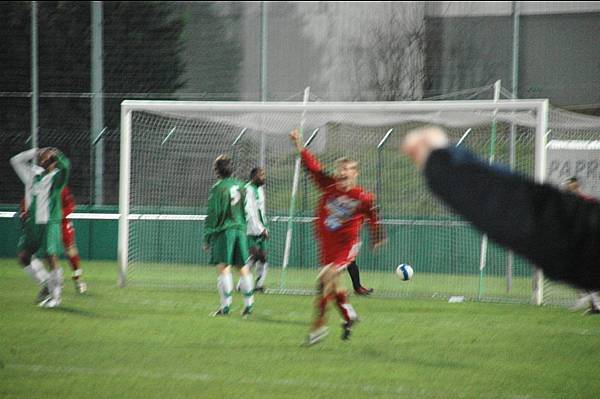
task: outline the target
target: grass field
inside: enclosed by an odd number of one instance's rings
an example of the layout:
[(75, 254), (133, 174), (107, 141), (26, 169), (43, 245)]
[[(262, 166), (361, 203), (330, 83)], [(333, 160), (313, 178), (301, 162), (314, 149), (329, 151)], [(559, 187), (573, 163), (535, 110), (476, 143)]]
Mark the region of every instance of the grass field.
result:
[(62, 308), (50, 310), (37, 308), (32, 302), (37, 290), (13, 260), (0, 260), (0, 398), (332, 398), (594, 398), (600, 395), (600, 318), (571, 312), (563, 308), (469, 302), (453, 304), (440, 300), (415, 300), (351, 297), (352, 302), (362, 319), (349, 342), (339, 340), (339, 315), (332, 309), (329, 322), (331, 333), (327, 340), (311, 348), (301, 347), (312, 312), (312, 298), (308, 296), (257, 295), (256, 312), (250, 320), (240, 319), (241, 297), (234, 296), (234, 313), (226, 318), (212, 318), (207, 315), (217, 308), (217, 291), (116, 288), (115, 263), (85, 263), (85, 277), (89, 284), (89, 293), (78, 297), (67, 280)]
[[(410, 282), (401, 282), (394, 273), (394, 267), (377, 271), (362, 270), (360, 276), (364, 284), (375, 289), (377, 297), (414, 298), (428, 299), (433, 298), (443, 299), (452, 296), (463, 296), (469, 300), (479, 300), (483, 302), (515, 303), (526, 304), (532, 303), (532, 276), (513, 276), (512, 287), (508, 292), (505, 276), (487, 272), (481, 280), (478, 273), (463, 274), (457, 273), (426, 273), (417, 268), (415, 276)], [(166, 262), (162, 263), (137, 262), (128, 264), (127, 285), (141, 287), (181, 288), (213, 290), (215, 286), (215, 272), (213, 267), (195, 264)], [(269, 290), (278, 293), (295, 293), (310, 294), (314, 292), (316, 271), (314, 265), (299, 267), (295, 265), (287, 268), (285, 272), (278, 266), (269, 268)], [(544, 284), (544, 303), (555, 305), (572, 305), (577, 299), (577, 292), (572, 287), (546, 280)], [(351, 285), (349, 276), (344, 274), (343, 280), (347, 287)]]

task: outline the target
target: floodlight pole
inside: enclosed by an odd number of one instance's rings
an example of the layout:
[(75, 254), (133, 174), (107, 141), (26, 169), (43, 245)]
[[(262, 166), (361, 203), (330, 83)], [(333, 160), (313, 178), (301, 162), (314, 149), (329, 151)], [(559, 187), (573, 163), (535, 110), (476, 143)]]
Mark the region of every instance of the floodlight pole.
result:
[[(513, 28), (512, 65), (512, 89), (511, 98), (515, 100), (518, 96), (518, 68), (519, 64), (518, 57), (519, 51), (520, 7), (518, 1), (513, 1), (512, 4)], [(510, 133), (509, 166), (512, 171), (514, 169), (516, 161), (516, 130), (514, 122), (511, 122)], [(512, 250), (509, 250), (507, 256), (507, 267), (506, 276), (507, 292), (512, 292), (513, 282), (514, 254)]]
[(31, 101), (31, 142), (32, 148), (38, 148), (38, 127), (39, 129), (38, 108), (39, 91), (38, 82), (38, 6), (37, 1), (32, 1), (31, 20)]
[[(260, 7), (261, 17), (261, 39), (260, 50), (261, 54), (260, 75), (260, 102), (267, 102), (268, 80), (267, 68), (268, 66), (268, 49), (267, 45), (268, 41), (268, 5), (266, 1), (261, 1)], [(260, 143), (260, 153), (259, 163), (263, 170), (266, 166), (266, 141), (265, 132), (261, 130)]]
[(104, 160), (104, 141), (102, 138), (106, 129), (104, 127), (103, 88), (103, 56), (102, 49), (103, 45), (102, 41), (103, 5), (102, 1), (93, 1), (91, 5), (91, 87), (92, 94), (91, 105), (91, 125), (90, 140), (92, 144), (90, 147), (90, 170), (93, 175), (94, 187), (90, 192), (93, 192), (92, 205), (101, 205), (103, 202), (103, 180), (104, 170), (103, 166)]

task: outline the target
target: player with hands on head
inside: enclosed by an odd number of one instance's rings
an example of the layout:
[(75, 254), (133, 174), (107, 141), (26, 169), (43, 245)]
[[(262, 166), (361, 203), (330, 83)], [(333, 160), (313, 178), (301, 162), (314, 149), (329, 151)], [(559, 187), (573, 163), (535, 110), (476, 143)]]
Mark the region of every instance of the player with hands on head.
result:
[[(63, 278), (63, 272), (58, 260), (62, 252), (61, 233), (62, 210), (61, 193), (68, 181), (70, 170), (70, 161), (56, 148), (36, 148), (19, 153), (11, 158), (10, 162), (14, 170), (25, 186), (25, 206), (22, 212), (23, 231), (18, 244), (18, 260), (28, 275), (42, 287), (38, 296), (39, 306), (47, 308), (53, 308), (59, 306), (61, 301)], [(33, 254), (39, 259), (44, 259), (51, 269), (49, 273), (41, 263), (32, 262)]]
[[(83, 295), (87, 290), (87, 285), (82, 278), (83, 271), (81, 267), (81, 263), (78, 248), (76, 244), (75, 228), (72, 222), (68, 217), (75, 210), (76, 204), (72, 193), (67, 184), (61, 192), (62, 216), (61, 228), (63, 247), (73, 272), (72, 279), (74, 283), (76, 292)], [(20, 213), (21, 221), (24, 223), (27, 212), (25, 206), (25, 198), (23, 198), (20, 205)], [(42, 261), (33, 256), (30, 263), (43, 266)]]

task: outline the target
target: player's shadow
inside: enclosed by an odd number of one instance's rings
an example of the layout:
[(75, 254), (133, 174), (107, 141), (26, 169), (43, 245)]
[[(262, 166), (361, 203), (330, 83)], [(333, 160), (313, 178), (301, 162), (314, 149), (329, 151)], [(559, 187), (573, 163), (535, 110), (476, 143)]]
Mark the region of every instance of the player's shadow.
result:
[(48, 309), (45, 311), (50, 311), (60, 313), (71, 314), (89, 318), (98, 318), (97, 314), (89, 311), (71, 307), (65, 306), (59, 306), (59, 307), (52, 309)]
[(388, 350), (382, 351), (378, 348), (368, 346), (360, 351), (363, 358), (372, 358), (378, 361), (384, 360), (388, 362), (394, 363), (409, 364), (438, 369), (440, 368), (453, 369), (469, 369), (473, 367), (461, 361), (457, 358), (456, 360), (429, 360), (418, 357), (412, 356), (401, 351)]
[(306, 321), (296, 320), (271, 318), (271, 317), (264, 315), (259, 315), (255, 314), (246, 321), (254, 321), (264, 323), (278, 324), (295, 325), (299, 325), (306, 326), (310, 324)]

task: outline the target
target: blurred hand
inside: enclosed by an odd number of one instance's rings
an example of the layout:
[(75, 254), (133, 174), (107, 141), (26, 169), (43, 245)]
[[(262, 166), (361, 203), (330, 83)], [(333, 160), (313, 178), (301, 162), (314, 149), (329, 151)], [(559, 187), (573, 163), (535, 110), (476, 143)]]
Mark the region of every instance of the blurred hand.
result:
[(210, 252), (210, 244), (206, 243), (204, 243), (203, 246), (203, 250), (206, 252)]
[(57, 149), (53, 147), (47, 147), (38, 149), (38, 165), (45, 169), (47, 169), (52, 166), (56, 162), (56, 158), (58, 153)]
[(428, 126), (426, 127), (418, 128), (409, 132), (401, 144), (400, 151), (408, 156), (417, 168), (422, 168), (424, 165), (431, 152), (436, 149), (447, 147), (449, 143), (446, 133), (440, 128), (432, 126)]
[(266, 240), (268, 239), (269, 235), (267, 228), (266, 230), (265, 228), (261, 234), (262, 237)]
[(378, 241), (373, 244), (373, 251), (377, 251), (377, 250), (387, 243), (387, 239), (383, 239)]
[(301, 137), (299, 129), (293, 129), (289, 136), (291, 140), (296, 147), (299, 152), (301, 152), (304, 147), (301, 140)]

